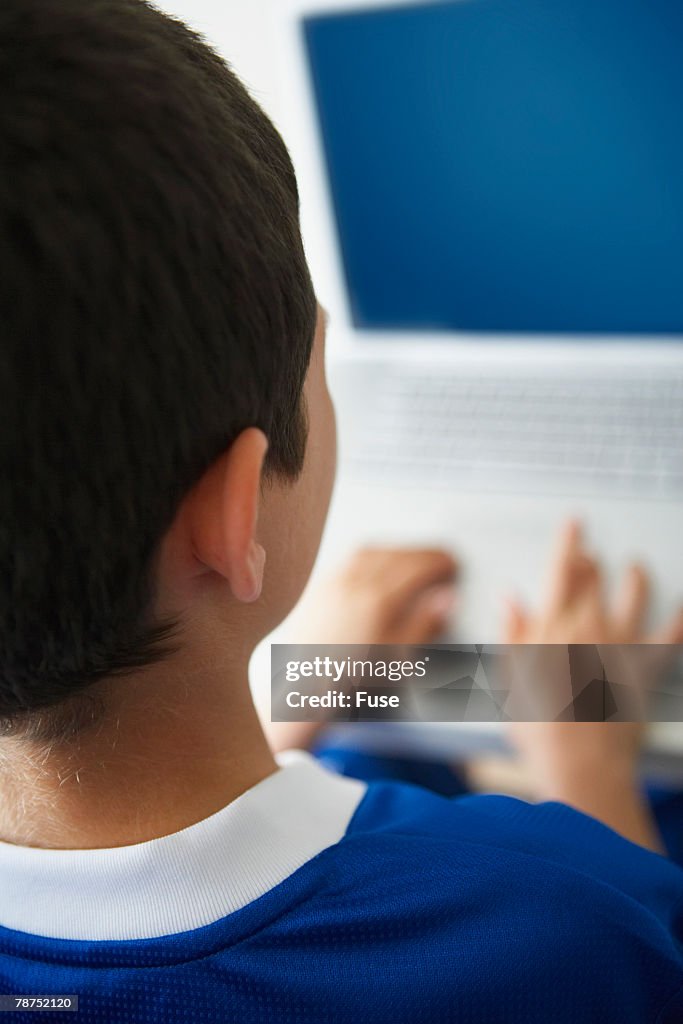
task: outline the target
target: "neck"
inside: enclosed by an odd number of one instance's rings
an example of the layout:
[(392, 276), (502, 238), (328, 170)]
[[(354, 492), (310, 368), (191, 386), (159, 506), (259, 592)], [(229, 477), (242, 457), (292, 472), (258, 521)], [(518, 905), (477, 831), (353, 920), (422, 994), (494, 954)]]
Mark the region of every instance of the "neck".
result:
[(251, 701), (248, 683), (248, 651), (227, 661), (223, 655), (225, 640), (212, 648), (205, 639), (195, 660), (192, 650), (113, 684), (104, 719), (69, 743), (59, 746), (31, 744), (17, 737), (0, 740), (0, 839), (13, 844), (78, 849), (113, 847), (137, 843), (175, 832), (210, 816), (277, 769)]

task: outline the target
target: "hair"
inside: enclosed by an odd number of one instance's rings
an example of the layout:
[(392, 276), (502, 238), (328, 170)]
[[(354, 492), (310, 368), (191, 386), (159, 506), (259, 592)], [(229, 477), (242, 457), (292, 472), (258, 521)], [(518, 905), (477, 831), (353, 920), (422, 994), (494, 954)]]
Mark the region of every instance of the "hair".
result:
[(0, 535), (0, 729), (54, 732), (56, 706), (81, 709), (71, 722), (93, 718), (96, 702), (83, 693), (94, 682), (150, 664), (168, 652), (174, 624), (154, 620), (155, 557), (183, 496), (244, 428), (257, 425), (269, 437), (268, 471), (293, 478), (301, 469), (307, 437), (302, 392), (315, 330), (316, 303), (301, 243), (296, 180), (285, 146), (275, 129), (223, 60), (197, 34), (143, 0), (4, 0), (0, 6)]

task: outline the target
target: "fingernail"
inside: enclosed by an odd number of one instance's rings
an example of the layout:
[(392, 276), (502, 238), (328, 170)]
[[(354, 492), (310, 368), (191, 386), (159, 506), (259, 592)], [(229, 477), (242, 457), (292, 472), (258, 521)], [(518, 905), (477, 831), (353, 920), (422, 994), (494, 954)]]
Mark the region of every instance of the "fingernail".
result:
[(455, 589), (451, 586), (441, 586), (433, 590), (429, 596), (429, 604), (433, 613), (441, 617), (446, 617), (453, 609), (455, 602)]

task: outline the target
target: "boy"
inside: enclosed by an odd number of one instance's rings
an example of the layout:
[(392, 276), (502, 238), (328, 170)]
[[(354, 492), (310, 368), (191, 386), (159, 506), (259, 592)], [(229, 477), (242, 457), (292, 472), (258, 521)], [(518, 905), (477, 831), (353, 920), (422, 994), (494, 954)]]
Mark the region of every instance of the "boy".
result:
[[(590, 728), (571, 737), (551, 727), (518, 742), (538, 759), (548, 794), (608, 819), (616, 831), (566, 806), (477, 797), (453, 802), (401, 784), (369, 786), (329, 774), (305, 756), (277, 767), (250, 701), (246, 670), (252, 650), (297, 601), (315, 557), (334, 474), (334, 418), (324, 378), (324, 336), (299, 238), (295, 179), (284, 146), (271, 125), (221, 61), (188, 30), (139, 0), (6, 0), (0, 9), (3, 189), (1, 199), (3, 337), (1, 561), (0, 990), (7, 995), (79, 998), (80, 1019), (87, 1022), (227, 1021), (675, 1021), (683, 1014), (683, 873), (656, 851), (657, 835), (634, 784), (636, 727)], [(443, 552), (411, 552), (386, 562), (377, 552), (350, 569), (349, 614), (376, 616), (376, 639), (428, 638), (443, 620), (443, 590), (455, 568)], [(539, 620), (515, 612), (516, 639), (635, 639), (642, 607), (642, 577), (634, 574), (620, 610), (607, 614), (599, 596), (597, 571), (572, 527), (565, 537), (553, 600)], [(665, 638), (681, 639), (679, 620)]]

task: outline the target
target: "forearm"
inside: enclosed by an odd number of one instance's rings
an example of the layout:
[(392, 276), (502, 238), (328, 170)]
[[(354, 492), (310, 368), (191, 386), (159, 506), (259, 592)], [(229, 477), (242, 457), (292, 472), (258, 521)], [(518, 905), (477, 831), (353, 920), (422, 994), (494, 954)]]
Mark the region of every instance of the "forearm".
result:
[(549, 774), (542, 785), (542, 798), (562, 801), (599, 820), (633, 842), (660, 853), (665, 852), (657, 826), (646, 800), (642, 794), (633, 768), (602, 763), (591, 765), (568, 765)]

